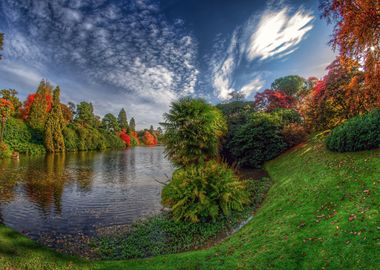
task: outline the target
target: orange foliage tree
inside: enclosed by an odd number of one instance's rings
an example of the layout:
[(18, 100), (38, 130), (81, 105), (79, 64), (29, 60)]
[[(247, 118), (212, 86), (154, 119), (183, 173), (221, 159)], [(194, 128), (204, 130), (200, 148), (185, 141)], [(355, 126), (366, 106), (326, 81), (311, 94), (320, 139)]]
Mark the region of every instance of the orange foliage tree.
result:
[(149, 145), (156, 145), (157, 143), (157, 139), (152, 133), (147, 130), (144, 133), (144, 144)]
[[(28, 119), (30, 112), (30, 110), (34, 102), (36, 97), (39, 94), (34, 93), (29, 95), (28, 95), (27, 99), (24, 103), (24, 104), (22, 108), (20, 108), (21, 115), (24, 120)], [(50, 112), (50, 111), (52, 107), (52, 96), (50, 95), (45, 95), (46, 103), (47, 104), (46, 108), (46, 112)]]

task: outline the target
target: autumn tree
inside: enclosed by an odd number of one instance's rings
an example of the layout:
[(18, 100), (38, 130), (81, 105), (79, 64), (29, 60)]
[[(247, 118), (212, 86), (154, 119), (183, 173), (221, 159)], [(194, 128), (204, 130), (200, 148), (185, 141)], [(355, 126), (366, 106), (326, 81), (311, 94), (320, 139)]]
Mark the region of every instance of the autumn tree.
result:
[(157, 143), (157, 139), (150, 131), (146, 130), (145, 130), (144, 134), (143, 139), (145, 145), (156, 145)]
[(17, 96), (18, 92), (14, 89), (3, 89), (1, 90), (0, 91), (0, 97), (9, 101), (13, 104), (15, 112), (16, 110), (17, 112), (22, 105), (22, 104), (18, 97)]
[(61, 108), (60, 97), (60, 89), (58, 86), (54, 89), (53, 98), (53, 107), (48, 116), (45, 127), (44, 138), (44, 142), (46, 150), (51, 153), (56, 152), (61, 152), (65, 150), (64, 138), (63, 135), (64, 123), (65, 123)]
[(364, 74), (364, 86), (361, 90), (361, 98), (365, 99), (364, 103), (367, 111), (380, 106), (380, 96), (379, 92), (380, 86), (380, 2), (372, 0), (322, 0), (320, 7), (323, 13), (322, 16), (327, 19), (329, 23), (334, 23), (334, 30), (332, 38), (330, 42), (334, 50), (338, 50), (341, 59), (352, 59), (361, 64)]
[(306, 80), (303, 78), (297, 75), (288, 75), (290, 76), (281, 77), (275, 80), (271, 85), (271, 89), (275, 91), (281, 91), (284, 93), (289, 96), (295, 96), (305, 90), (306, 86)]
[(280, 108), (289, 109), (294, 107), (296, 103), (296, 99), (292, 96), (287, 95), (283, 92), (279, 90), (273, 90), (267, 89), (264, 91), (256, 94), (254, 100), (254, 108), (258, 111), (263, 111), (270, 112), (278, 108)]
[(126, 129), (127, 133), (129, 129), (129, 125), (128, 124), (126, 112), (124, 108), (122, 108), (119, 113), (118, 116), (118, 122), (121, 129)]
[(106, 130), (110, 132), (115, 132), (120, 131), (120, 126), (118, 120), (113, 114), (109, 113), (105, 115), (102, 120), (102, 127)]
[(133, 117), (130, 119), (129, 127), (131, 131), (135, 131), (136, 127), (135, 120)]
[(44, 129), (48, 115), (51, 109), (52, 105), (51, 94), (52, 96), (52, 87), (50, 83), (46, 80), (42, 80), (39, 85), (35, 95), (32, 95), (30, 99), (26, 101), (31, 103), (25, 104), (25, 108), (28, 105), (30, 106), (29, 112), (27, 115), (27, 121), (29, 125), (33, 128), (42, 132)]

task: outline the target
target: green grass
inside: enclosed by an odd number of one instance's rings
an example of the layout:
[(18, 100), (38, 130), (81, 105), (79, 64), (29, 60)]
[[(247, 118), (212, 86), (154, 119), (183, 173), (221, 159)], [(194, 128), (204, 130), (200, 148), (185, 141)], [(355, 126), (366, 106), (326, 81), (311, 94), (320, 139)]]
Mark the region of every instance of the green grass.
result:
[(111, 261), (88, 261), (59, 255), (44, 248), (40, 248), (31, 241), (4, 227), (0, 227), (0, 269), (9, 266), (19, 269), (205, 269), (362, 269), (380, 269), (380, 237), (379, 218), (380, 150), (343, 154), (328, 152), (319, 141), (314, 141), (285, 154), (265, 165), (274, 183), (264, 203), (252, 221), (236, 234), (222, 243), (210, 249), (155, 257), (146, 259)]

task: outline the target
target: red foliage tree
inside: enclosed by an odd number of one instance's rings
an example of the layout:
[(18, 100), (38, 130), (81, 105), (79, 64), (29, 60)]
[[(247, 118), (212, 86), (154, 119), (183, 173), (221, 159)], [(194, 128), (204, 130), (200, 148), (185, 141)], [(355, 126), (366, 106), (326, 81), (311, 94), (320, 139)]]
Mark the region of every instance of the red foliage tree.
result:
[(277, 108), (282, 108), (289, 109), (294, 107), (296, 103), (296, 99), (292, 96), (287, 95), (283, 92), (279, 90), (272, 90), (268, 89), (264, 91), (255, 95), (254, 104), (254, 108), (255, 106), (256, 110), (270, 112)]
[(156, 145), (157, 143), (157, 138), (152, 134), (148, 131), (146, 130), (144, 133), (144, 144), (149, 145)]
[(126, 129), (122, 129), (122, 130), (119, 135), (120, 137), (125, 143), (128, 147), (131, 146), (131, 139), (129, 135), (127, 134)]
[[(27, 99), (24, 103), (23, 107), (21, 109), (20, 107), (20, 112), (23, 119), (25, 120), (28, 118), (30, 111), (30, 110), (35, 99), (38, 94), (34, 93), (29, 95), (28, 95)], [(52, 107), (52, 97), (51, 95), (47, 95), (45, 96), (47, 104), (46, 111), (46, 112), (50, 112), (50, 111)]]

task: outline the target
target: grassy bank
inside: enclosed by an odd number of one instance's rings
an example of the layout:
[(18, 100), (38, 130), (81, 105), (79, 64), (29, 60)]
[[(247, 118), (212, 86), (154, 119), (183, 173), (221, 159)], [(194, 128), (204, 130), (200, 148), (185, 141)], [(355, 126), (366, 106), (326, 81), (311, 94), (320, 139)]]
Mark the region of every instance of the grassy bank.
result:
[(380, 243), (378, 222), (379, 218), (380, 150), (373, 151), (339, 154), (326, 151), (324, 146), (318, 141), (314, 141), (297, 148), (266, 164), (266, 168), (273, 180), (273, 185), (263, 205), (252, 221), (240, 231), (224, 242), (210, 249), (136, 260), (106, 261), (96, 261), (92, 262), (70, 257), (63, 256), (40, 247), (4, 226), (0, 226), (0, 268), (11, 267), (18, 269), (301, 269), (380, 269), (380, 260), (378, 254)]

